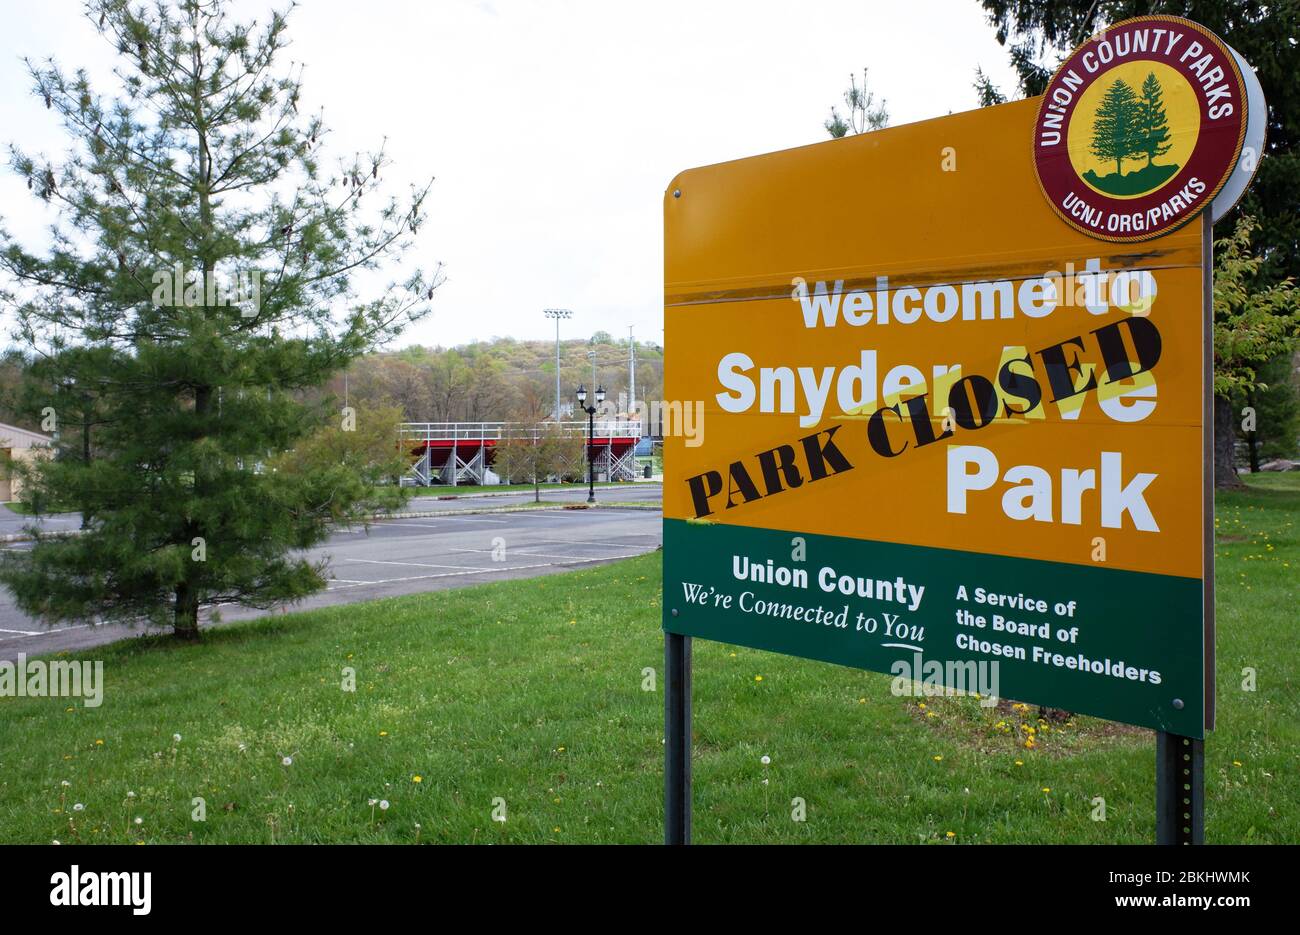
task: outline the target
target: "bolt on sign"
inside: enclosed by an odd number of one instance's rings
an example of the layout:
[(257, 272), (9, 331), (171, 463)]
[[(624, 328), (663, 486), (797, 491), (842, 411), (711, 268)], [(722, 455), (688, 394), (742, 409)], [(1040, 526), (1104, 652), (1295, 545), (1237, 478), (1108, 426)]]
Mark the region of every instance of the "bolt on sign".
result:
[(666, 438), (664, 513), (665, 631), (912, 677), (915, 681), (1047, 705), (1199, 739), (1212, 724), (1210, 225), (1243, 192), (1262, 145), (1263, 101), (1253, 75), (1235, 53), (1197, 24), (1174, 17), (1145, 17), (1111, 26), (1066, 58), (1043, 97), (683, 172), (664, 197), (667, 398), (704, 401), (704, 445)]

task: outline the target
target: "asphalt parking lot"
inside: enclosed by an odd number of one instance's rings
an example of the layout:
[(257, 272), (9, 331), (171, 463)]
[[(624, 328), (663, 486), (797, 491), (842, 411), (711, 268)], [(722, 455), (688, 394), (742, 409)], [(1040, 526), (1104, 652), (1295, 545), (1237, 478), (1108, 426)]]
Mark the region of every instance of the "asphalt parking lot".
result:
[[(407, 510), (441, 509), (445, 515), (377, 521), (367, 529), (340, 530), (309, 555), (330, 559), (328, 588), (291, 609), (307, 609), (464, 586), (485, 582), (550, 574), (643, 554), (659, 547), (663, 536), (659, 511), (610, 508), (478, 514), (464, 514), (464, 509), (492, 509), (515, 501), (514, 496), (450, 501), (413, 500)], [(85, 648), (143, 633), (141, 628), (115, 624), (73, 623), (47, 628), (18, 611), (8, 593), (0, 589), (0, 659)], [(223, 622), (266, 616), (267, 612), (229, 605), (219, 608)], [(658, 499), (661, 490), (657, 487), (617, 490), (619, 501)], [(586, 500), (584, 490), (580, 496), (566, 492), (562, 499)], [(13, 549), (27, 548), (29, 544), (18, 542), (3, 547)], [(544, 499), (559, 499), (547, 492)]]

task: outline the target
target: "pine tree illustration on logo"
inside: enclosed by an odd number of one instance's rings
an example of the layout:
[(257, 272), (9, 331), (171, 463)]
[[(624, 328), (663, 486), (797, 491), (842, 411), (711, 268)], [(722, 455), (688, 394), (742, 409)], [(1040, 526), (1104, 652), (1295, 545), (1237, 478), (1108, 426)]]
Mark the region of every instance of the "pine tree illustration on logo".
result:
[[(1117, 79), (1111, 84), (1094, 114), (1090, 151), (1101, 162), (1114, 164), (1116, 171), (1103, 176), (1090, 169), (1082, 176), (1089, 184), (1100, 191), (1117, 196), (1134, 196), (1155, 190), (1176, 174), (1181, 166), (1156, 164), (1153, 160), (1168, 153), (1171, 147), (1168, 120), (1163, 101), (1163, 89), (1152, 71), (1143, 82), (1140, 96), (1125, 80)], [(1124, 163), (1125, 159), (1138, 161), (1144, 158), (1146, 164), (1125, 174)]]

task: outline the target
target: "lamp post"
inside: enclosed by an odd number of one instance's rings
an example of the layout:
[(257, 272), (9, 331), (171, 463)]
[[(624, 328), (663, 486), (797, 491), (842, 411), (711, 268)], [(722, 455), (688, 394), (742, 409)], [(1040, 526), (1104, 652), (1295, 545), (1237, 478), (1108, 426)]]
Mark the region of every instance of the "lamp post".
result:
[(589, 495), (587, 503), (592, 504), (596, 502), (594, 494), (594, 416), (598, 406), (604, 402), (606, 392), (602, 385), (597, 386), (595, 393), (595, 405), (590, 407), (586, 406), (587, 391), (584, 385), (580, 384), (576, 392), (576, 397), (580, 408), (587, 413), (589, 420), (589, 426), (587, 446), (588, 453)]
[(560, 320), (572, 317), (572, 311), (568, 309), (549, 308), (543, 310), (544, 316), (555, 319), (556, 325), (555, 365), (556, 370), (555, 377), (555, 409), (554, 418), (557, 424), (560, 420), (561, 384), (560, 373)]

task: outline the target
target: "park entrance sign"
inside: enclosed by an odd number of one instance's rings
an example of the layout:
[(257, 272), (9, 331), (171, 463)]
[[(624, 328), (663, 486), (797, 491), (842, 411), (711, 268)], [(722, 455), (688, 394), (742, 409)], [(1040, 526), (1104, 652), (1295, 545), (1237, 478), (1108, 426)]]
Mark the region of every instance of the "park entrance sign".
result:
[(1096, 240), (1062, 223), (1037, 191), (1027, 140), (1038, 102), (1027, 101), (682, 174), (667, 205), (667, 396), (705, 402), (704, 444), (692, 448), (667, 440), (665, 499), (665, 626), (671, 631), (887, 672), (899, 661), (977, 662), (999, 664), (970, 689), (1198, 737), (1206, 726), (1205, 606), (1204, 230), (1191, 224), (1137, 251)]
[(666, 398), (704, 403), (703, 444), (666, 438), (664, 506), (664, 627), (668, 635), (668, 822), (689, 825), (689, 795), (674, 806), (674, 781), (689, 783), (689, 637), (700, 637), (899, 675), (916, 682), (1062, 708), (1198, 740), (1213, 723), (1210, 281), (1210, 204), (1240, 158), (1247, 97), (1231, 52), (1194, 23), (1166, 17), (1120, 23), (1082, 46), (1054, 78), (1047, 96), (685, 172), (673, 180), (665, 199)]

